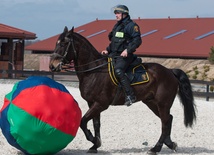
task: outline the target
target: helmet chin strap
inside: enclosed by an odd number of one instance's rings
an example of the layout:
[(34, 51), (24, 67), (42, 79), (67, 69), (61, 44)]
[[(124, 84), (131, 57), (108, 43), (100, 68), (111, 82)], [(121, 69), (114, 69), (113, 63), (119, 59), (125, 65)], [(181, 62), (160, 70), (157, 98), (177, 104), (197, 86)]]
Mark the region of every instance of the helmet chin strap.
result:
[(122, 20), (126, 17), (128, 16), (124, 14), (126, 13), (122, 13), (122, 17), (121, 20)]

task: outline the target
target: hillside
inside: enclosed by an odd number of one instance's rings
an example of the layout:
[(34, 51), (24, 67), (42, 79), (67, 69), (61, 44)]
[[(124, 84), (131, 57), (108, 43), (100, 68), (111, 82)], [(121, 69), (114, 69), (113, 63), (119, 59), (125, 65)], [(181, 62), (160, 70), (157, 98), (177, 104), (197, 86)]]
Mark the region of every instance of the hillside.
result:
[(174, 58), (176, 59), (168, 58), (170, 59), (162, 58), (150, 58), (144, 57), (146, 58), (142, 58), (143, 62), (155, 62), (161, 64), (166, 67), (169, 68), (179, 68), (185, 71), (188, 75), (190, 79), (201, 80), (209, 81), (213, 81), (214, 79), (214, 64), (209, 64), (211, 63), (207, 60), (189, 59), (184, 59)]

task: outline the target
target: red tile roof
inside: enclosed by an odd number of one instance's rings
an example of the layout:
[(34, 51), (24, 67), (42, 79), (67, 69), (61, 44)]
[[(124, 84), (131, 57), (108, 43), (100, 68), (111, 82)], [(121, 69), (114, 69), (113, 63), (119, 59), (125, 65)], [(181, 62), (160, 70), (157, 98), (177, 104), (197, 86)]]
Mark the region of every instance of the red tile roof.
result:
[(36, 38), (36, 34), (31, 32), (20, 29), (13, 27), (3, 24), (0, 23), (0, 38), (6, 38), (21, 39), (34, 39)]
[[(173, 57), (190, 57), (207, 58), (211, 50), (210, 49), (214, 44), (214, 18), (195, 18), (178, 18), (156, 19), (133, 19), (140, 27), (143, 42), (141, 46), (137, 49), (136, 54), (143, 56), (150, 56)], [(117, 20), (97, 20), (75, 28), (75, 31), (78, 32), (89, 40), (98, 51), (103, 51), (109, 43), (108, 38), (108, 34), (112, 29), (116, 21)], [(53, 51), (58, 37), (58, 35), (52, 37), (47, 39), (28, 46), (27, 45), (26, 50), (47, 51)], [(196, 38), (205, 34), (208, 36), (198, 39)], [(96, 35), (92, 36), (91, 35), (97, 33), (101, 33)], [(174, 36), (170, 37), (171, 34), (174, 34)], [(210, 35), (206, 34), (210, 32)]]

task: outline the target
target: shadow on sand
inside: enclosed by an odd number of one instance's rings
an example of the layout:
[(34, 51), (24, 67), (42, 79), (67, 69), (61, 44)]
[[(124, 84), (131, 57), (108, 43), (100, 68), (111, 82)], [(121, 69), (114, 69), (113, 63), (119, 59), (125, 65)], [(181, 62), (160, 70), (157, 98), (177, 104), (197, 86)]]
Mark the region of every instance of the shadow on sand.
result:
[[(107, 151), (99, 150), (98, 149), (98, 153), (95, 155), (105, 155), (122, 154), (142, 154), (140, 153), (146, 154), (146, 153), (149, 149), (149, 147), (145, 147), (141, 149), (137, 148), (131, 148), (115, 149)], [(210, 154), (214, 154), (214, 150), (212, 150), (202, 147), (178, 147), (177, 152), (174, 154), (201, 154), (205, 153)], [(87, 150), (81, 150), (69, 149), (65, 149), (54, 155), (57, 155), (89, 155), (91, 154), (87, 153)], [(165, 147), (163, 147), (160, 153), (157, 154), (172, 154), (175, 153), (171, 150)], [(17, 155), (23, 155), (25, 154), (19, 151), (18, 150)]]

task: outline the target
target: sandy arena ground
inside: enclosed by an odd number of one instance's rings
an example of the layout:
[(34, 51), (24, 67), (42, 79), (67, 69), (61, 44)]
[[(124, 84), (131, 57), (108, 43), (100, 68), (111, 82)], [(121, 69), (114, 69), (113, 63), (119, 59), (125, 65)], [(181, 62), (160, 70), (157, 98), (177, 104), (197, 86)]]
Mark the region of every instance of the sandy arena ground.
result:
[[(159, 139), (161, 127), (160, 121), (145, 105), (139, 102), (129, 107), (123, 106), (111, 107), (102, 113), (101, 118), (101, 131), (102, 145), (99, 149), (98, 155), (141, 155), (146, 153), (157, 141)], [(178, 142), (178, 148), (176, 153), (170, 150), (165, 145), (159, 154), (191, 155), (214, 155), (214, 125), (213, 121), (214, 107), (214, 101), (207, 102), (205, 99), (195, 99), (197, 107), (197, 121), (193, 129), (185, 128), (183, 121), (183, 109), (177, 98), (176, 99), (170, 113), (174, 116), (171, 136), (173, 141)], [(79, 129), (75, 138), (68, 146), (56, 155), (85, 155), (87, 151), (92, 145), (91, 143), (87, 141), (81, 129)], [(4, 136), (0, 133), (0, 155), (24, 155), (20, 151), (8, 144)], [(11, 91), (15, 81), (7, 80), (0, 80), (0, 108), (3, 104), (4, 96)], [(80, 96), (79, 88), (75, 88), (67, 84), (66, 87), (78, 102), (83, 114), (87, 111), (87, 107), (86, 103)], [(93, 131), (91, 121), (88, 126)], [(143, 145), (146, 141), (149, 145)]]

